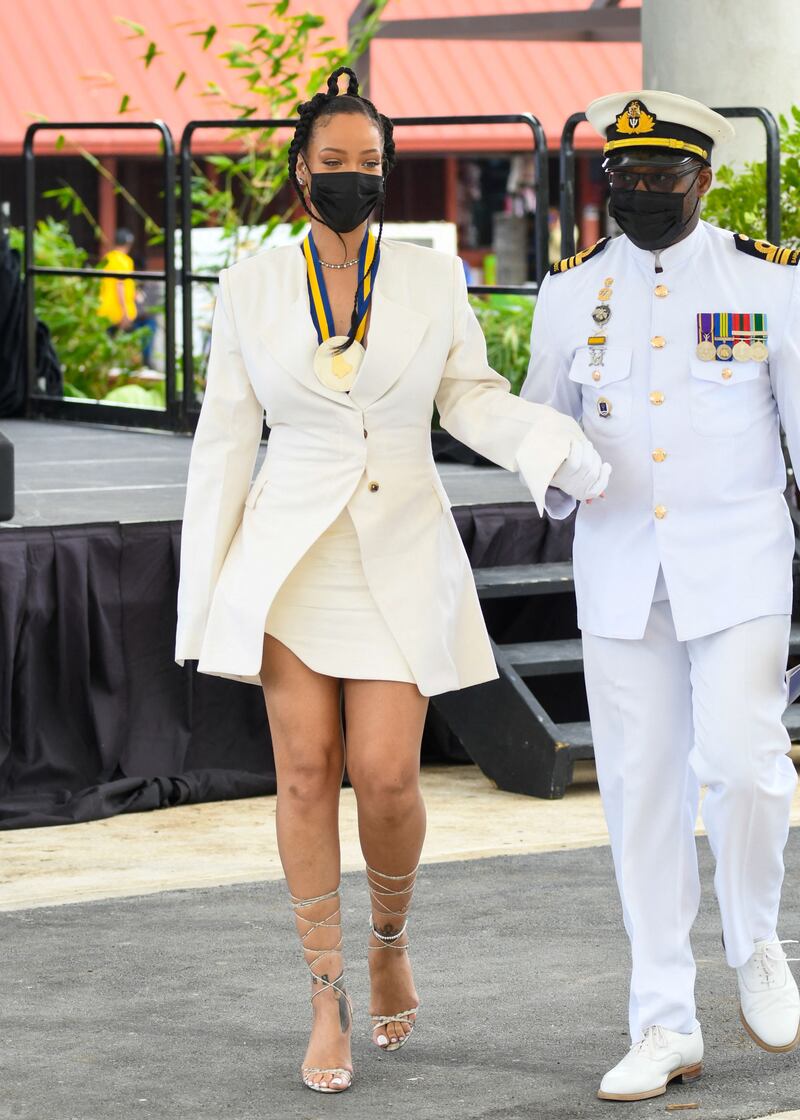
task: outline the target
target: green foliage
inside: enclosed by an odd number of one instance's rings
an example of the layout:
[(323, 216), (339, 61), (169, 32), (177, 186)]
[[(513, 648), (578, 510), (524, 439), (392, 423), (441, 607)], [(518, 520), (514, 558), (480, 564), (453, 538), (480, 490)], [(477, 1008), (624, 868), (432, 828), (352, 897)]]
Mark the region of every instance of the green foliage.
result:
[[(103, 399), (107, 395), (110, 370), (115, 369), (126, 371), (133, 370), (141, 364), (142, 331), (109, 335), (107, 331), (109, 323), (98, 315), (99, 281), (84, 277), (36, 276), (36, 314), (49, 327), (56, 352), (63, 368), (65, 384), (64, 395), (68, 397)], [(74, 244), (65, 224), (49, 219), (38, 224), (34, 235), (34, 255), (36, 264), (43, 267), (87, 268), (88, 253)], [(23, 232), (13, 228), (10, 233), (11, 247), (23, 252)]]
[[(712, 224), (758, 238), (766, 237), (766, 161), (753, 161), (745, 164), (741, 171), (728, 166), (721, 166), (715, 175), (716, 187), (709, 192), (704, 202), (703, 217)], [(781, 243), (785, 245), (800, 246), (800, 108), (793, 106), (789, 117), (781, 116), (779, 120), (781, 143)]]
[(493, 369), (505, 376), (511, 383), (513, 393), (518, 394), (526, 375), (530, 354), (530, 341), (534, 302), (531, 298), (506, 295), (491, 295), (487, 297), (470, 296), (470, 300), (486, 339), (489, 363)]
[[(377, 0), (370, 15), (354, 29), (350, 43), (343, 47), (335, 46), (331, 36), (323, 34), (324, 18), (310, 12), (292, 13), (286, 0), (249, 5), (255, 10), (267, 9), (266, 18), (219, 27), (215, 25), (188, 31), (192, 47), (199, 48), (196, 80), (183, 66), (167, 77), (175, 90), (192, 81), (199, 97), (211, 100), (223, 109), (222, 116), (240, 119), (244, 126), (223, 137), (227, 147), (234, 141), (238, 149), (229, 155), (212, 156), (193, 164), (191, 192), (193, 226), (212, 224), (225, 230), (228, 251), (220, 267), (232, 263), (238, 252), (238, 231), (264, 225), (264, 238), (278, 222), (288, 220), (296, 208), (293, 200), (287, 213), (274, 214), (274, 200), (286, 183), (288, 146), (291, 137), (286, 129), (246, 127), (250, 119), (283, 119), (293, 117), (298, 103), (322, 89), (329, 73), (340, 65), (352, 66), (374, 35), (388, 0)], [(145, 48), (139, 59), (147, 70), (167, 69), (169, 60), (143, 25), (118, 16), (117, 22), (129, 32), (128, 38)], [(159, 224), (86, 149), (77, 147), (78, 152), (112, 183), (114, 191), (133, 207), (142, 219), (151, 245), (164, 239)], [(64, 184), (47, 193), (66, 211), (85, 217), (99, 238), (99, 223), (72, 186)], [(213, 48), (232, 74), (229, 88), (202, 77), (203, 55)], [(135, 111), (130, 94), (123, 93), (117, 111), (121, 116)], [(221, 39), (230, 37), (227, 45), (220, 46)]]

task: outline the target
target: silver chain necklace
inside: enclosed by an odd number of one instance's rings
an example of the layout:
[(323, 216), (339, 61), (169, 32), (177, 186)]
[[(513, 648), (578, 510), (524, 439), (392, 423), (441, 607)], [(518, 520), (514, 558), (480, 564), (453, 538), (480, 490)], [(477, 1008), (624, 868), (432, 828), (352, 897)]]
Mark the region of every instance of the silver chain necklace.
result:
[(323, 267), (336, 270), (346, 269), (352, 267), (358, 263), (359, 258), (357, 257), (342, 263), (334, 263), (326, 262), (320, 259), (320, 263)]

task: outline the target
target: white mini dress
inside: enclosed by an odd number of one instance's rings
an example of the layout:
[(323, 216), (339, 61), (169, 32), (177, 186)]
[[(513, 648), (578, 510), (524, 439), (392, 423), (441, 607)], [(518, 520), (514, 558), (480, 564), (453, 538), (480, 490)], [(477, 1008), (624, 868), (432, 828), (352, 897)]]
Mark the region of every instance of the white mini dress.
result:
[(318, 673), (342, 679), (388, 680), (414, 683), (415, 679), (370, 590), (365, 576), (358, 537), (347, 507), (304, 555), (279, 590), (267, 615), (265, 631), (286, 646), (311, 669)]

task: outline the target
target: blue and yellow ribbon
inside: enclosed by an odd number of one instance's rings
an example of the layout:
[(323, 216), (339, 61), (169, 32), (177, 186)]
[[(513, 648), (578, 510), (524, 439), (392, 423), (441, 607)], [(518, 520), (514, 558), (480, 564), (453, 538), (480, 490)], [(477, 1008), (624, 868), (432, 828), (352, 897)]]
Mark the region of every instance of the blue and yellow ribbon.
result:
[[(326, 287), (323, 270), (311, 231), (302, 246), (306, 262), (311, 316), (320, 344), (336, 335), (334, 322)], [(376, 238), (368, 229), (359, 250), (357, 299), (357, 312), (358, 324), (354, 338), (361, 343), (366, 331), (369, 312), (380, 255)]]

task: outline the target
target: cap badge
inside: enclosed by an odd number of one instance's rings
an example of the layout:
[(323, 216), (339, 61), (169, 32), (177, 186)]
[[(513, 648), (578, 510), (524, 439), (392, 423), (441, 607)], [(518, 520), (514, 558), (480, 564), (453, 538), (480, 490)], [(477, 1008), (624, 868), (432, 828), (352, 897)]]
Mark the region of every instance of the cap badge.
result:
[(643, 103), (637, 100), (632, 100), (625, 107), (615, 120), (616, 129), (618, 133), (628, 135), (640, 135), (652, 132), (655, 128), (656, 118), (655, 114), (649, 113)]

